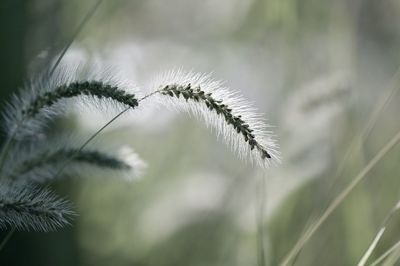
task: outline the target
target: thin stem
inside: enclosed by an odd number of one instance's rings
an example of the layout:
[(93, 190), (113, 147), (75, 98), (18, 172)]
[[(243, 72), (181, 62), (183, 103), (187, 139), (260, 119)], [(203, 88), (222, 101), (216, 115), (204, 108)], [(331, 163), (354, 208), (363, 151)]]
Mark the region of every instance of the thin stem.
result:
[(306, 243), (333, 212), (347, 197), (352, 191), (367, 175), (386, 154), (397, 145), (400, 140), (400, 130), (375, 156), (351, 182), (331, 203), (318, 220), (307, 232), (306, 234), (301, 237), (280, 265), (288, 265), (289, 263), (296, 255)]
[(386, 229), (386, 227), (384, 227), (379, 230), (374, 239), (361, 259), (357, 265), (358, 266), (364, 266), (372, 253), (374, 249), (383, 235)]
[(58, 177), (61, 173), (68, 165), (74, 158), (80, 152), (96, 137), (107, 127), (131, 108), (132, 107), (128, 107), (126, 108), (114, 117), (104, 125), (86, 140), (74, 154), (62, 165), (55, 175), (55, 177)]
[(390, 82), (389, 83), (389, 89), (384, 90), (386, 91), (385, 96), (382, 98), (377, 107), (372, 114), (371, 117), (363, 131), (362, 136), (362, 140), (366, 139), (369, 136), (376, 124), (380, 115), (382, 112), (390, 102), (390, 101), (398, 91), (400, 87), (400, 86), (397, 85), (399, 77), (400, 77), (400, 66), (392, 77)]
[[(83, 19), (69, 41), (65, 46), (58, 58), (56, 62), (52, 68), (50, 72), (50, 75), (52, 75), (58, 66), (67, 51), (83, 28), (84, 26), (94, 14), (98, 7), (99, 7), (103, 0), (98, 0), (96, 3)], [(83, 144), (80, 150), (80, 151), (94, 138), (100, 133), (103, 128), (104, 130), (104, 128), (109, 125), (107, 123), (101, 130), (95, 133), (91, 138), (89, 138), (87, 142)], [(125, 110), (119, 114), (115, 119), (110, 121), (109, 123), (111, 123), (117, 118), (125, 112)]]
[(396, 86), (398, 82), (400, 75), (400, 66), (390, 80), (389, 84), (385, 90), (386, 92), (380, 99), (378, 103), (370, 115), (368, 120), (362, 131), (352, 138), (344, 156), (343, 155), (332, 182), (330, 189), (332, 188), (339, 177), (341, 177), (344, 172), (348, 160), (355, 150), (361, 146), (363, 142), (367, 139), (372, 131), (375, 127), (378, 120), (380, 116), (392, 99), (394, 95), (398, 92), (400, 86)]
[(12, 236), (15, 233), (16, 229), (14, 228), (12, 228), (7, 234), (4, 238), (0, 244), (0, 251), (1, 251)]
[(266, 176), (263, 174), (257, 185), (257, 195), (257, 200), (258, 206), (256, 214), (257, 214), (256, 219), (257, 217), (257, 247), (258, 255), (257, 259), (258, 263), (259, 266), (264, 266), (266, 265), (265, 256), (264, 233), (264, 225), (265, 209), (266, 189), (265, 184), (265, 180)]
[(144, 96), (140, 99), (137, 101), (140, 102), (156, 94), (161, 92), (163, 89), (159, 89), (159, 90), (154, 91)]
[[(99, 129), (84, 142), (79, 148), (60, 168), (55, 175), (55, 178), (59, 176), (62, 172), (79, 152), (80, 152), (95, 138), (105, 129), (116, 120), (130, 109), (132, 107), (127, 107), (115, 116)], [(140, 99), (139, 98), (138, 103), (160, 92), (162, 90), (158, 90), (146, 95)]]
[(74, 33), (71, 37), (70, 39), (63, 49), (57, 60), (51, 69), (49, 73), (50, 73), (50, 77), (52, 75), (60, 63), (65, 54), (83, 28), (89, 20), (94, 14), (102, 2), (104, 0), (98, 0), (94, 6), (91, 9), (85, 16)]

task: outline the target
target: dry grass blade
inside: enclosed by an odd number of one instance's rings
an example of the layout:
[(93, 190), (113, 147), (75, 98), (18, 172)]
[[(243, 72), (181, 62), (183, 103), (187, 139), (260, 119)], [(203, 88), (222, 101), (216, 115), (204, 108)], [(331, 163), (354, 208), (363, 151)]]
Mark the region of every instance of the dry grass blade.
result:
[(389, 222), (394, 215), (400, 208), (400, 200), (391, 210), (389, 213), (385, 218), (376, 235), (374, 239), (363, 256), (358, 264), (358, 266), (364, 266), (371, 255), (373, 251), (376, 247), (378, 243), (383, 235)]
[(379, 241), (383, 235), (386, 229), (386, 227), (384, 227), (379, 230), (374, 239), (361, 259), (357, 265), (360, 266), (361, 266), (365, 265), (368, 259), (377, 245)]
[(400, 248), (400, 241), (397, 242), (385, 252), (377, 259), (373, 262), (369, 265), (371, 266), (375, 266), (378, 265), (394, 252)]
[(350, 193), (367, 175), (386, 154), (392, 149), (400, 142), (400, 130), (375, 156), (362, 170), (342, 192), (335, 198), (312, 227), (301, 237), (280, 265), (288, 265), (292, 260), (319, 228), (333, 212), (346, 198)]
[(394, 251), (389, 254), (385, 261), (380, 265), (385, 266), (396, 266), (399, 264), (397, 263), (400, 258), (400, 251), (399, 249), (395, 249)]
[(369, 265), (371, 266), (375, 266), (378, 265), (383, 261), (390, 255), (395, 251), (399, 249), (400, 247), (400, 241), (397, 242), (385, 252), (377, 259)]

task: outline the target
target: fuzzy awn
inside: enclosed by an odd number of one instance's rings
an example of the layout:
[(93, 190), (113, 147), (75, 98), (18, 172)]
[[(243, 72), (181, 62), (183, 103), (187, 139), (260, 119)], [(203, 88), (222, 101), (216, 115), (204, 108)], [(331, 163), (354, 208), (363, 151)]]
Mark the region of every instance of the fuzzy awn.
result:
[[(5, 168), (8, 171), (4, 173), (8, 179), (20, 182), (28, 182), (33, 181), (38, 182), (42, 182), (50, 180), (54, 178), (63, 163), (68, 160), (71, 160), (70, 165), (67, 169), (64, 169), (64, 173), (70, 173), (79, 174), (82, 165), (87, 166), (100, 168), (104, 170), (111, 170), (129, 173), (129, 179), (136, 179), (139, 175), (145, 164), (132, 150), (123, 154), (113, 154), (109, 152), (104, 152), (100, 150), (80, 150), (76, 148), (62, 147), (58, 147), (54, 148), (50, 146), (45, 149), (22, 149), (23, 153), (16, 150), (17, 154), (13, 156), (14, 160), (8, 160)], [(78, 171), (73, 171), (75, 169)]]
[(85, 72), (83, 67), (79, 67), (75, 69), (64, 67), (55, 72), (51, 77), (45, 74), (25, 86), (18, 94), (14, 95), (13, 99), (6, 109), (8, 111), (4, 113), (6, 130), (10, 139), (20, 139), (26, 136), (34, 136), (40, 133), (40, 129), (47, 124), (48, 119), (65, 111), (65, 101), (72, 98), (80, 97), (81, 101), (85, 101), (90, 104), (97, 104), (103, 109), (111, 104), (133, 108), (137, 107), (138, 103), (134, 93), (126, 89), (123, 83), (113, 80), (107, 73), (98, 75)]
[(31, 185), (17, 186), (7, 182), (2, 182), (0, 186), (0, 228), (11, 227), (20, 230), (49, 231), (53, 231), (66, 225), (69, 224), (68, 220), (70, 216), (74, 214), (68, 202), (56, 196), (52, 192)]
[(209, 75), (196, 74), (179, 70), (167, 72), (161, 75), (148, 86), (153, 90), (152, 95), (160, 95), (163, 97), (158, 97), (159, 103), (178, 110), (188, 112), (194, 116), (203, 120), (207, 125), (212, 127), (223, 140), (227, 142), (232, 149), (242, 159), (246, 158), (262, 167), (267, 167), (274, 163), (279, 162), (280, 158), (277, 145), (271, 132), (267, 130), (268, 126), (257, 112), (239, 94), (224, 87), (221, 82), (212, 80)]

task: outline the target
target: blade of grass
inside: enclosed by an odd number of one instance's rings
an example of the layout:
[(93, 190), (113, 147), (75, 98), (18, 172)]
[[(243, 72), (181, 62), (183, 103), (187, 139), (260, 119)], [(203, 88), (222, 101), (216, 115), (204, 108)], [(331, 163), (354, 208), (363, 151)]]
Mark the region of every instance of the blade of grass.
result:
[(394, 266), (399, 264), (395, 263), (400, 259), (400, 251), (399, 249), (395, 249), (391, 254), (389, 254), (385, 261), (380, 265), (385, 266)]
[(358, 264), (358, 266), (364, 266), (371, 255), (373, 251), (376, 247), (379, 241), (383, 235), (385, 231), (388, 224), (394, 215), (400, 208), (400, 201), (397, 202), (397, 203), (386, 216), (375, 237), (365, 253)]
[(379, 230), (374, 239), (361, 259), (357, 265), (360, 266), (361, 266), (365, 265), (368, 259), (377, 245), (379, 241), (383, 235), (386, 229), (386, 227), (384, 227)]
[(385, 259), (395, 251), (400, 248), (400, 241), (398, 241), (385, 252), (377, 259), (375, 261), (370, 264), (370, 266), (374, 266), (378, 265)]
[(335, 198), (313, 226), (300, 238), (293, 248), (284, 259), (280, 265), (288, 265), (290, 262), (319, 228), (336, 209), (347, 197), (352, 191), (367, 175), (377, 164), (390, 151), (399, 143), (400, 139), (400, 130), (375, 156), (362, 170), (340, 194)]
[[(309, 231), (316, 222), (316, 218), (315, 217), (313, 218), (308, 220), (308, 221), (301, 234), (301, 235), (305, 235), (308, 234)], [(301, 253), (302, 247), (299, 251), (294, 257), (291, 262), (291, 265), (295, 265)]]

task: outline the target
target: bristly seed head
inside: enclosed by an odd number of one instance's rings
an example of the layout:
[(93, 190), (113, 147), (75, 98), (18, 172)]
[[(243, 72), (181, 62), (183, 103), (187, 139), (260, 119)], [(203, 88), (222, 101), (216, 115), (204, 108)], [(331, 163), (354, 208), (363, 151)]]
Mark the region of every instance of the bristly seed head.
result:
[(115, 108), (120, 111), (128, 107), (132, 109), (136, 108), (139, 102), (134, 93), (134, 85), (123, 79), (118, 78), (114, 73), (103, 71), (96, 71), (96, 66), (86, 65), (59, 67), (51, 76), (46, 72), (33, 77), (25, 86), (14, 95), (11, 101), (7, 104), (6, 111), (2, 114), (5, 120), (4, 127), (7, 134), (11, 139), (20, 141), (29, 138), (41, 136), (50, 119), (67, 111), (72, 99), (79, 98), (76, 102), (81, 105), (98, 107), (102, 110), (111, 108)]
[(53, 152), (46, 152), (37, 154), (35, 157), (26, 160), (17, 165), (16, 169), (13, 173), (12, 177), (18, 178), (18, 176), (23, 175), (37, 168), (40, 168), (47, 165), (58, 165), (68, 160), (72, 163), (83, 163), (102, 168), (116, 169), (121, 170), (128, 170), (132, 167), (121, 160), (117, 158), (99, 151), (93, 150), (81, 150), (75, 149), (69, 148), (71, 149), (59, 149)]
[(241, 134), (246, 142), (250, 145), (251, 150), (257, 149), (260, 153), (261, 159), (271, 159), (271, 156), (267, 150), (255, 139), (255, 135), (253, 133), (254, 130), (250, 128), (249, 124), (244, 121), (240, 115), (236, 116), (232, 114), (232, 109), (221, 100), (214, 99), (212, 93), (206, 93), (202, 90), (200, 86), (194, 87), (193, 88), (190, 83), (186, 85), (181, 85), (175, 84), (166, 86), (161, 90), (161, 94), (166, 95), (173, 97), (179, 98), (181, 95), (186, 101), (191, 100), (198, 102), (202, 102), (206, 105), (209, 110), (214, 111), (219, 115), (223, 116), (227, 124), (233, 126), (237, 133)]
[(44, 94), (40, 95), (30, 104), (28, 108), (22, 111), (23, 115), (30, 117), (32, 117), (38, 113), (42, 108), (51, 106), (62, 99), (75, 97), (78, 96), (83, 95), (96, 97), (100, 99), (104, 98), (111, 99), (128, 106), (134, 108), (138, 106), (138, 102), (134, 94), (129, 94), (115, 86), (112, 86), (99, 81), (85, 81), (83, 82), (74, 82), (66, 85), (62, 85), (56, 88), (52, 91), (46, 92)]
[[(123, 151), (104, 151), (100, 149), (81, 150), (77, 148), (61, 146), (55, 142), (45, 147), (34, 146), (22, 149), (18, 147), (14, 150), (15, 154), (11, 154), (11, 159), (6, 161), (7, 171), (1, 173), (8, 179), (20, 183), (32, 182), (39, 183), (43, 182), (66, 175), (71, 176), (81, 175), (82, 170), (88, 169), (93, 170), (100, 169), (101, 173), (114, 174), (118, 173), (123, 178), (129, 180), (135, 180), (139, 178), (143, 172), (146, 164), (133, 150), (124, 147)], [(66, 163), (70, 164), (68, 168), (63, 167)], [(114, 173), (109, 171), (115, 171)]]
[(48, 231), (53, 231), (64, 226), (69, 224), (69, 219), (74, 213), (71, 209), (70, 203), (58, 197), (53, 192), (30, 185), (19, 186), (6, 182), (2, 182), (0, 185), (0, 228), (12, 227), (21, 230)]

